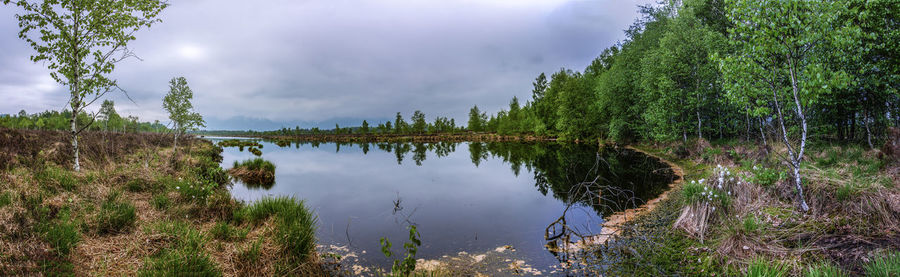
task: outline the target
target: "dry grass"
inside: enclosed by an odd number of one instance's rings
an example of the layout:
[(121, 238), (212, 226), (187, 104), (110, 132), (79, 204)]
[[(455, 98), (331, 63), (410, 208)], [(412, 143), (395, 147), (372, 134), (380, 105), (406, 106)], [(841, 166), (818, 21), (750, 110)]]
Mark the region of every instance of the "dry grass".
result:
[[(208, 155), (213, 144), (198, 140), (188, 140), (183, 145), (191, 145), (193, 156), (182, 150), (176, 163), (172, 161), (171, 137), (153, 134), (87, 134), (81, 141), (84, 166), (82, 172), (67, 171), (78, 182), (74, 190), (47, 191), (31, 177), (36, 169), (55, 164), (67, 168), (69, 156), (66, 146), (67, 137), (61, 132), (25, 131), (0, 129), (0, 160), (5, 163), (0, 167), (0, 189), (14, 196), (12, 203), (0, 208), (0, 275), (44, 275), (48, 273), (42, 266), (50, 263), (71, 264), (71, 273), (80, 276), (134, 276), (145, 267), (148, 260), (173, 245), (172, 237), (154, 231), (153, 227), (160, 222), (175, 220), (185, 221), (190, 227), (206, 237), (218, 221), (229, 220), (233, 210), (242, 206), (222, 187), (206, 201), (194, 201), (184, 198), (173, 189), (160, 184), (165, 180), (192, 180), (198, 178), (192, 169), (202, 166), (200, 155)], [(316, 276), (325, 274), (315, 258), (293, 269), (283, 265), (279, 246), (273, 241), (271, 222), (255, 226), (240, 226), (251, 230), (245, 240), (228, 241), (206, 240), (202, 247), (225, 276), (272, 275), (295, 275)], [(69, 256), (57, 257), (51, 246), (43, 240), (39, 231), (40, 219), (32, 216), (25, 199), (40, 199), (37, 206), (48, 211), (48, 220), (52, 220), (60, 210), (66, 209), (80, 222), (80, 240)], [(113, 192), (121, 192), (120, 200), (134, 205), (137, 219), (134, 227), (117, 234), (100, 234), (96, 229), (95, 216), (106, 196)], [(258, 260), (252, 263), (237, 259), (240, 254), (257, 240), (261, 241)], [(164, 195), (173, 201), (167, 210), (158, 210), (150, 204), (155, 195)], [(148, 189), (128, 190), (126, 184), (133, 179), (141, 179)], [(8, 161), (7, 156), (16, 158)]]

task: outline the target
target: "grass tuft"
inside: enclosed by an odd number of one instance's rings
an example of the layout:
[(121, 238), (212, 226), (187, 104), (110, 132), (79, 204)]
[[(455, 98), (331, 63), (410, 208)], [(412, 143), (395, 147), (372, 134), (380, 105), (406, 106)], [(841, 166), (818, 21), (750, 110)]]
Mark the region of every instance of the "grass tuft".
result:
[(218, 222), (210, 231), (210, 235), (215, 239), (226, 241), (232, 241), (241, 240), (245, 239), (249, 231), (247, 230), (234, 227), (224, 222)]
[(156, 209), (162, 211), (167, 210), (170, 205), (170, 201), (168, 197), (164, 194), (158, 194), (160, 195), (155, 195), (151, 200), (151, 205)]
[(96, 218), (97, 227), (99, 232), (103, 234), (118, 233), (124, 231), (133, 226), (136, 219), (135, 207), (131, 203), (119, 201), (118, 198), (119, 192), (113, 192), (108, 195), (106, 200), (102, 203), (101, 208)]
[(59, 221), (52, 223), (45, 227), (44, 238), (56, 251), (59, 256), (67, 256), (80, 240), (80, 234), (78, 231), (78, 225), (71, 220), (69, 215), (62, 215)]
[(154, 226), (157, 232), (164, 234), (173, 238), (172, 243), (168, 248), (157, 254), (149, 258), (144, 267), (140, 270), (138, 275), (143, 276), (221, 276), (222, 274), (220, 270), (210, 258), (208, 254), (203, 251), (203, 245), (205, 241), (201, 233), (191, 227), (188, 223), (181, 221), (169, 221), (160, 223)]
[(276, 216), (277, 222), (275, 233), (276, 241), (282, 246), (282, 250), (291, 256), (298, 262), (302, 262), (306, 261), (315, 249), (315, 231), (317, 219), (305, 205), (302, 200), (297, 200), (291, 197), (266, 197), (259, 200), (253, 204), (244, 208), (236, 218), (244, 218), (254, 223), (257, 223), (272, 216)]
[(779, 263), (765, 260), (766, 259), (758, 258), (751, 262), (748, 268), (747, 277), (776, 277), (789, 276), (789, 268)]
[(839, 268), (833, 265), (829, 264), (823, 264), (819, 265), (815, 265), (808, 267), (804, 274), (805, 277), (844, 277), (849, 275), (844, 272)]
[(891, 252), (883, 256), (877, 257), (870, 263), (865, 266), (865, 271), (867, 276), (882, 277), (889, 277), (900, 276), (900, 252)]

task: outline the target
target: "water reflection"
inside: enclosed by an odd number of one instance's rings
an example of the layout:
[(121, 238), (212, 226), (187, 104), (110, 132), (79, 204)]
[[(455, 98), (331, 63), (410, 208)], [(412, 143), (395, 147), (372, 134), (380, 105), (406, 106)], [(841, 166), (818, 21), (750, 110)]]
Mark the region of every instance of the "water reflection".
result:
[[(279, 182), (278, 186), (234, 188), (232, 192), (236, 197), (251, 201), (262, 195), (290, 195), (306, 199), (316, 209), (320, 219), (320, 237), (326, 244), (343, 242), (366, 252), (363, 258), (375, 264), (385, 265), (389, 262), (379, 255), (378, 237), (386, 236), (393, 240), (403, 241), (406, 234), (402, 222), (415, 222), (423, 236), (422, 258), (432, 258), (460, 251), (495, 248), (499, 245), (511, 244), (538, 265), (549, 266), (570, 262), (569, 253), (546, 250), (560, 247), (583, 235), (598, 233), (604, 217), (637, 206), (661, 193), (674, 176), (668, 167), (655, 159), (629, 149), (578, 144), (497, 142), (441, 143), (336, 143), (268, 141), (263, 157), (276, 163)], [(243, 153), (226, 150), (226, 159), (241, 159)], [(324, 145), (326, 149), (315, 150)]]

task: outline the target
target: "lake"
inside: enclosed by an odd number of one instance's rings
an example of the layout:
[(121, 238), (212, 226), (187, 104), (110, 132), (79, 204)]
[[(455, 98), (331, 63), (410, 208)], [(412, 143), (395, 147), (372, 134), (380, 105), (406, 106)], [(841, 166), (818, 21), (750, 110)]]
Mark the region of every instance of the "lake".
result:
[[(423, 241), (416, 258), (433, 259), (456, 255), (460, 252), (481, 253), (504, 247), (515, 250), (515, 257), (544, 272), (556, 269), (564, 259), (547, 249), (546, 233), (548, 226), (564, 216), (570, 232), (587, 235), (600, 233), (604, 216), (638, 206), (662, 193), (675, 176), (666, 164), (634, 150), (580, 144), (499, 142), (435, 143), (311, 143), (258, 141), (262, 144), (262, 157), (276, 164), (276, 184), (269, 186), (252, 186), (236, 181), (230, 191), (235, 198), (250, 202), (267, 195), (285, 195), (303, 199), (318, 217), (318, 244), (347, 249), (357, 264), (389, 268), (392, 261), (381, 253), (379, 239), (386, 236), (393, 244), (395, 253), (402, 252), (401, 245), (408, 241), (408, 225), (415, 224)], [(223, 167), (230, 167), (233, 161), (256, 157), (245, 149), (226, 147), (223, 153)], [(222, 138), (208, 138), (216, 142)]]

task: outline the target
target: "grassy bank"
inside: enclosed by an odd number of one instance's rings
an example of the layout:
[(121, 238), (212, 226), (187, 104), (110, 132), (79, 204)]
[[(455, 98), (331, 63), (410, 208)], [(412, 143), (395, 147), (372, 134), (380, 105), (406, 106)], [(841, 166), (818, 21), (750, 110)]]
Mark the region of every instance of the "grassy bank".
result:
[(301, 201), (289, 198), (264, 199), (252, 205), (246, 205), (233, 199), (225, 186), (229, 179), (219, 165), (221, 149), (204, 140), (187, 139), (177, 159), (172, 157), (171, 136), (155, 134), (132, 134), (88, 133), (80, 140), (84, 167), (80, 173), (69, 169), (66, 135), (61, 132), (0, 129), (0, 152), (5, 162), (0, 172), (0, 275), (129, 275), (156, 276), (177, 273), (209, 276), (232, 275), (325, 275), (315, 251), (315, 218)]
[(261, 158), (255, 158), (239, 162), (240, 161), (235, 161), (232, 168), (227, 171), (230, 174), (240, 179), (245, 183), (253, 185), (272, 185), (275, 180), (275, 165)]
[(686, 172), (685, 182), (654, 210), (623, 227), (623, 234), (614, 241), (593, 250), (598, 270), (609, 275), (658, 275), (663, 274), (721, 276), (844, 276), (852, 275), (895, 276), (900, 273), (900, 261), (896, 258), (900, 247), (900, 194), (897, 162), (880, 158), (877, 150), (870, 150), (857, 145), (840, 145), (822, 144), (813, 146), (803, 169), (811, 211), (803, 214), (795, 205), (795, 194), (782, 161), (778, 158), (785, 150), (759, 148), (752, 144), (733, 141), (723, 141), (711, 145), (705, 142), (667, 145), (641, 145), (637, 147), (679, 164)]

